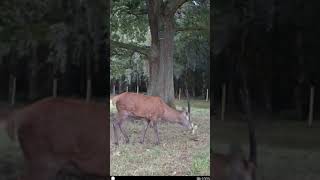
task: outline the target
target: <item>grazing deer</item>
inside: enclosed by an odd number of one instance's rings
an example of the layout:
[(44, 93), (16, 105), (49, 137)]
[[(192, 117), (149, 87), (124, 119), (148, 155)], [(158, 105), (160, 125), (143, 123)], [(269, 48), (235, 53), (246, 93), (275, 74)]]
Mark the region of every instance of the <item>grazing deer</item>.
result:
[(108, 152), (107, 137), (107, 130), (108, 116), (105, 104), (89, 103), (80, 100), (60, 98), (46, 98), (18, 110), (10, 115), (7, 126), (8, 135), (13, 140), (18, 140), (23, 153), (26, 165), (26, 170), (23, 176), (18, 180), (46, 180), (53, 179), (64, 169), (75, 167), (83, 174), (89, 175), (98, 179), (105, 179), (107, 175), (107, 165), (109, 156)]
[(192, 129), (193, 125), (190, 120), (189, 112), (184, 109), (182, 111), (176, 110), (168, 106), (160, 97), (154, 96), (148, 96), (140, 94), (126, 92), (115, 96), (112, 98), (112, 102), (116, 107), (118, 112), (115, 121), (113, 121), (114, 136), (115, 140), (115, 144), (118, 144), (118, 134), (117, 129), (120, 129), (121, 133), (124, 135), (126, 143), (129, 143), (129, 139), (127, 134), (124, 130), (122, 126), (123, 122), (131, 117), (141, 119), (147, 120), (147, 125), (142, 132), (140, 143), (144, 143), (145, 134), (149, 126), (153, 127), (154, 131), (156, 135), (156, 144), (160, 144), (160, 142), (157, 124), (161, 121), (166, 121), (179, 124), (185, 127), (185, 128)]
[(230, 152), (227, 154), (217, 153), (213, 153), (213, 164), (212, 168), (213, 174), (213, 180), (256, 180), (256, 174), (257, 156), (255, 130), (253, 122), (251, 116), (251, 112), (248, 95), (248, 90), (245, 91), (240, 91), (240, 93), (245, 112), (247, 116), (246, 118), (248, 122), (249, 136), (249, 159), (246, 159), (245, 155), (240, 146), (234, 145), (230, 146)]

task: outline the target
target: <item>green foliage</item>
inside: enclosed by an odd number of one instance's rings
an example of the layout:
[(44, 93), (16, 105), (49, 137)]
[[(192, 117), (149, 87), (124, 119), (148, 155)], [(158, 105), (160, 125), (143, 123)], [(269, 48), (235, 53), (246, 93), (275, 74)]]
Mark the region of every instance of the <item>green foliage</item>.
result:
[(65, 72), (66, 68), (67, 50), (66, 38), (67, 38), (70, 32), (69, 27), (65, 25), (67, 24), (61, 23), (57, 24), (55, 24), (50, 27), (50, 31), (49, 34), (48, 39), (50, 43), (49, 46), (51, 49), (49, 56), (47, 61), (54, 64), (59, 64), (62, 72)]
[(110, 80), (112, 81), (121, 79), (122, 80), (128, 84), (130, 84), (137, 81), (137, 78), (141, 78), (141, 77), (145, 79), (147, 78), (147, 74), (148, 72), (143, 68), (145, 67), (144, 62), (145, 62), (138, 53), (131, 53), (129, 56), (128, 54), (114, 55), (111, 58), (110, 68), (111, 66), (110, 75)]
[[(146, 6), (145, 1), (139, 0), (118, 0), (113, 2), (111, 12), (111, 39), (115, 41), (126, 43), (131, 43), (141, 45), (145, 45), (150, 44), (150, 36), (148, 24), (148, 18), (146, 12)], [(111, 58), (111, 80), (116, 80), (125, 77), (125, 81), (130, 84), (131, 83), (131, 79), (135, 80), (137, 75), (144, 74), (143, 66), (145, 59), (141, 56), (135, 59), (133, 57), (133, 52), (129, 50), (122, 48), (114, 48), (111, 43), (111, 48), (112, 53)]]
[(209, 22), (210, 8), (210, 4), (209, 0), (199, 0), (197, 1), (190, 1), (186, 3), (179, 9), (175, 15), (176, 20), (177, 28), (181, 27), (184, 28), (193, 27), (206, 29), (207, 33), (209, 32)]
[[(174, 65), (174, 74), (175, 78), (179, 79), (182, 75), (187, 73), (187, 71), (191, 71), (194, 75), (197, 74), (205, 73), (205, 78), (209, 81), (209, 50), (209, 23), (209, 1), (197, 1), (197, 5), (194, 3), (189, 2), (184, 5), (179, 12), (180, 12), (180, 16), (176, 15), (178, 27), (183, 27), (187, 30), (182, 29), (175, 37), (175, 52), (174, 56), (175, 60)], [(198, 30), (196, 31), (192, 28), (203, 28), (203, 30)]]
[[(176, 12), (175, 16), (177, 32), (175, 38), (174, 63), (174, 77), (179, 78), (188, 69), (192, 70), (194, 73), (205, 72), (207, 77), (209, 77), (209, 41), (209, 0), (197, 0), (195, 1), (188, 1)], [(146, 12), (146, 6), (145, 1), (133, 0), (128, 1), (118, 0), (113, 2), (111, 17), (111, 40), (142, 45), (149, 45), (151, 36), (149, 30), (148, 18)], [(118, 48), (112, 47), (111, 71), (111, 75), (113, 79), (121, 78), (133, 66), (131, 57), (133, 52), (122, 48)], [(144, 73), (146, 76), (148, 75), (145, 60), (142, 58), (137, 62), (141, 64), (140, 73)]]
[(101, 27), (106, 9), (106, 4), (104, 0), (94, 1), (85, 0), (81, 1), (73, 0), (67, 1), (57, 0), (59, 1), (48, 0), (15, 0), (11, 1), (5, 0), (0, 2), (0, 47), (4, 47), (0, 49), (0, 61), (11, 52), (17, 55), (9, 61), (18, 61), (24, 58), (32, 55), (33, 50), (40, 46), (45, 47), (50, 51), (46, 58), (40, 60), (44, 63), (49, 63), (54, 65), (56, 70), (64, 72), (67, 61), (79, 65), (80, 61), (84, 59), (86, 53), (92, 54), (91, 58), (98, 63), (99, 50), (101, 43), (105, 43), (104, 32), (108, 26)]
[(145, 1), (139, 0), (119, 0), (113, 2), (111, 12), (111, 39), (113, 40), (125, 42), (131, 42), (141, 44), (145, 44), (147, 39), (147, 34), (149, 30), (148, 23), (147, 14), (145, 13), (146, 7)]

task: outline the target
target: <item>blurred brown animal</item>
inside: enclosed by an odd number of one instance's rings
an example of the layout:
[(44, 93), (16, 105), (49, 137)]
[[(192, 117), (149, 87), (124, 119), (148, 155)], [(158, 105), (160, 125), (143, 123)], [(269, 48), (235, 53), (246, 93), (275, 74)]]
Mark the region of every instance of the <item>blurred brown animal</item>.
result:
[(237, 148), (235, 149), (231, 148), (229, 154), (213, 153), (213, 176), (214, 180), (254, 180), (253, 175), (255, 171), (256, 166), (255, 165), (252, 161), (248, 160), (244, 157), (244, 154), (241, 149)]
[(245, 114), (248, 125), (249, 143), (249, 153), (248, 160), (245, 156), (244, 153), (239, 145), (230, 145), (230, 152), (227, 154), (217, 153), (213, 153), (213, 167), (212, 165), (213, 178), (216, 180), (256, 180), (257, 156), (257, 146), (256, 141), (255, 128), (253, 120), (251, 116), (251, 107), (249, 99), (248, 90), (240, 91), (240, 96), (242, 101)]
[(94, 176), (100, 179), (105, 179), (107, 175), (107, 166), (109, 155), (107, 141), (107, 125), (109, 118), (105, 104), (87, 103), (81, 100), (60, 98), (46, 98), (16, 111), (10, 117), (7, 128), (9, 137), (14, 140), (17, 138), (24, 155), (26, 166), (26, 170), (20, 180), (44, 180), (55, 179), (58, 173), (65, 168), (73, 166), (77, 168), (81, 173)]
[(185, 109), (181, 111), (176, 110), (168, 106), (160, 97), (154, 96), (149, 96), (133, 93), (125, 92), (112, 98), (112, 103), (116, 106), (118, 113), (113, 125), (114, 132), (115, 144), (118, 144), (118, 134), (117, 129), (120, 129), (121, 133), (124, 135), (126, 143), (129, 143), (129, 139), (127, 134), (122, 127), (122, 125), (127, 119), (131, 117), (139, 119), (143, 119), (147, 121), (147, 125), (142, 132), (142, 136), (139, 143), (144, 143), (145, 134), (150, 124), (153, 128), (156, 135), (156, 144), (160, 144), (160, 142), (157, 124), (160, 121), (166, 121), (179, 124), (185, 127), (185, 128), (192, 129), (192, 124), (189, 118), (189, 113)]

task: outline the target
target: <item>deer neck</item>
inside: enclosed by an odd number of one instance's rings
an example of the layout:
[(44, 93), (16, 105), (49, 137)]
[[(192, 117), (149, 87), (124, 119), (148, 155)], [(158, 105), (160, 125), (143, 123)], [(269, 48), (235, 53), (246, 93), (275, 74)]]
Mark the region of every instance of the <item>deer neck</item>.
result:
[(179, 115), (180, 115), (179, 111), (176, 110), (166, 105), (164, 109), (164, 119), (169, 122), (177, 123), (179, 120)]

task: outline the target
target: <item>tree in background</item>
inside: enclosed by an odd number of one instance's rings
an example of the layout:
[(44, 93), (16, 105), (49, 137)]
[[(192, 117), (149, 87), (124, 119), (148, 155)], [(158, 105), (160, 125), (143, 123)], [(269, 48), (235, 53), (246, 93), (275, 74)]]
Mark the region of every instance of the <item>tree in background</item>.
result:
[[(304, 119), (307, 114), (307, 109), (314, 103), (310, 99), (317, 98), (315, 94), (319, 93), (318, 83), (320, 70), (316, 69), (319, 65), (316, 39), (319, 35), (319, 25), (315, 21), (318, 14), (316, 3), (300, 1), (260, 0), (237, 0), (233, 1), (218, 1), (214, 4), (212, 30), (213, 28), (213, 39), (212, 37), (214, 65), (213, 69), (214, 86), (215, 94), (221, 97), (226, 93), (221, 93), (221, 87), (227, 86), (228, 106), (235, 104), (239, 101), (234, 94), (238, 93), (237, 87), (241, 86), (239, 81), (246, 81), (252, 101), (253, 107), (260, 110), (265, 110), (270, 113), (279, 111), (285, 109), (295, 109), (295, 118)], [(315, 99), (314, 102), (320, 102)]]
[(53, 92), (46, 87), (52, 87), (52, 80), (60, 77), (58, 87), (60, 94), (64, 95), (69, 94), (78, 94), (82, 92), (87, 92), (87, 98), (91, 96), (91, 79), (95, 79), (92, 85), (96, 93), (100, 95), (105, 94), (106, 83), (107, 71), (106, 65), (108, 54), (107, 48), (108, 36), (108, 24), (106, 18), (109, 11), (107, 2), (102, 0), (94, 1), (85, 0), (81, 1), (74, 0), (68, 1), (57, 1), (47, 0), (43, 1), (35, 0), (20, 0), (8, 1), (1, 1), (0, 36), (1, 41), (0, 60), (4, 69), (9, 69), (8, 71), (11, 76), (17, 76), (18, 81), (26, 80), (29, 83), (25, 85), (21, 83), (19, 85), (27, 94), (28, 99), (33, 100), (43, 95), (47, 96)]
[[(182, 37), (188, 38), (194, 35), (192, 31), (202, 31), (202, 34), (208, 34), (209, 16), (209, 1), (202, 0), (196, 1), (177, 0), (169, 1), (148, 1), (136, 0), (126, 1), (118, 0), (113, 2), (111, 17), (111, 34), (113, 50), (117, 52), (114, 54), (125, 53), (119, 51), (125, 51), (126, 53), (139, 52), (147, 63), (148, 67), (148, 94), (162, 97), (168, 104), (173, 106), (174, 96), (174, 54), (179, 53), (186, 53), (182, 51), (174, 51), (179, 48), (176, 42), (182, 42)], [(180, 62), (186, 63), (192, 59), (188, 56), (190, 60), (182, 60), (182, 55), (175, 56), (181, 58)], [(187, 34), (184, 36), (177, 37), (177, 33)], [(196, 61), (199, 59), (194, 59), (191, 61)]]

